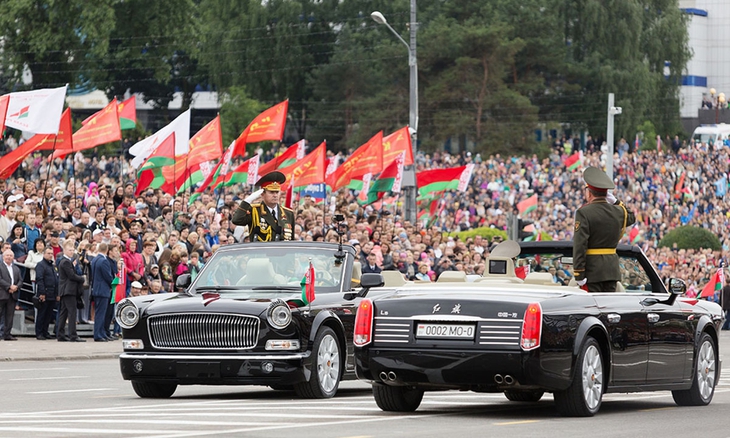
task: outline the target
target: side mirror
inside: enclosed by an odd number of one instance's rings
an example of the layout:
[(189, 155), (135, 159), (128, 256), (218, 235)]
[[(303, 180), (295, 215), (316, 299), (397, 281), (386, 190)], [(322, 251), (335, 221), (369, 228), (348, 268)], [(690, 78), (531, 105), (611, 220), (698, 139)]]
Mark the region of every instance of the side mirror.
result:
[(177, 278), (176, 283), (176, 288), (179, 289), (186, 289), (190, 286), (191, 282), (191, 278), (190, 274), (182, 274)]
[(686, 293), (687, 286), (684, 280), (677, 278), (670, 278), (668, 282), (668, 287), (670, 294), (682, 296)]
[(385, 282), (383, 277), (381, 274), (371, 273), (367, 273), (361, 275), (360, 285), (364, 288), (384, 287)]

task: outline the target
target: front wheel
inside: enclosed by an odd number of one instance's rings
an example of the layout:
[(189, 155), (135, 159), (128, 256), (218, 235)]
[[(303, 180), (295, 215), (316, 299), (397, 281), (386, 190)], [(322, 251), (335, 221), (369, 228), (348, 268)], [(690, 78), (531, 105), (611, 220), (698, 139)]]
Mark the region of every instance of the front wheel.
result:
[(298, 396), (302, 398), (318, 399), (329, 398), (333, 397), (337, 391), (339, 385), (341, 373), (342, 359), (340, 352), (340, 346), (337, 336), (333, 330), (328, 327), (324, 327), (317, 334), (314, 341), (314, 345), (312, 355), (315, 361), (311, 376), (308, 382), (298, 383), (294, 385), (294, 389)]
[(389, 386), (376, 384), (372, 386), (374, 398), (377, 404), (383, 411), (406, 412), (413, 412), (418, 408), (422, 400), (424, 394), (423, 390), (401, 386)]
[(176, 390), (178, 384), (170, 383), (144, 382), (136, 381), (132, 381), (132, 387), (137, 395), (142, 398), (168, 398), (172, 396)]
[(587, 337), (579, 353), (576, 363), (573, 380), (567, 390), (555, 392), (554, 397), (557, 408), (561, 415), (575, 417), (587, 417), (595, 415), (599, 410), (602, 400), (604, 378), (602, 353), (598, 343), (593, 337)]
[(708, 405), (711, 401), (713, 397), (716, 384), (717, 374), (717, 349), (714, 341), (709, 334), (703, 333), (701, 337), (696, 357), (695, 374), (690, 390), (680, 390), (672, 391), (672, 395), (676, 404), (682, 406), (701, 406)]

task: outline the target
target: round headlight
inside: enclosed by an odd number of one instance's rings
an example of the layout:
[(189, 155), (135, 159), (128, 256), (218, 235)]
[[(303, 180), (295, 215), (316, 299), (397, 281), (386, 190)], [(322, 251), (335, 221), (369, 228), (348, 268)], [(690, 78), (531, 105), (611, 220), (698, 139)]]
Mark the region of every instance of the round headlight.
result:
[(268, 321), (271, 326), (277, 329), (282, 329), (288, 326), (292, 320), (291, 311), (288, 305), (284, 302), (280, 300), (272, 302), (269, 308), (267, 316)]
[(131, 329), (138, 323), (139, 319), (139, 310), (135, 304), (131, 300), (125, 299), (117, 304), (116, 312), (115, 316), (118, 323), (122, 328), (127, 329)]

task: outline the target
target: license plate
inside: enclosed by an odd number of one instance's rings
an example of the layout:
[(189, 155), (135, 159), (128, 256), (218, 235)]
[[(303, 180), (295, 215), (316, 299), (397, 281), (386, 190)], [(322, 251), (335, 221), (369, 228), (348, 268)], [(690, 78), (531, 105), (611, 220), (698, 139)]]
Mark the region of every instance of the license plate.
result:
[(444, 338), (467, 339), (473, 339), (475, 334), (475, 326), (466, 324), (454, 324), (432, 323), (419, 323), (417, 327), (416, 336), (419, 338)]
[(178, 378), (220, 378), (220, 362), (178, 362), (176, 368), (176, 374)]

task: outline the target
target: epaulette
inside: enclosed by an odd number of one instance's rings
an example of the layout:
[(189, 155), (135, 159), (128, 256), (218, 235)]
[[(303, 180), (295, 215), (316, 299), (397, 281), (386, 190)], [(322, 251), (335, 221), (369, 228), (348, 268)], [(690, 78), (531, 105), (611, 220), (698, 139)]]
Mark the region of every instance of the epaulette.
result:
[(293, 212), (293, 210), (287, 207), (283, 206), (282, 205), (282, 209), (286, 211)]

